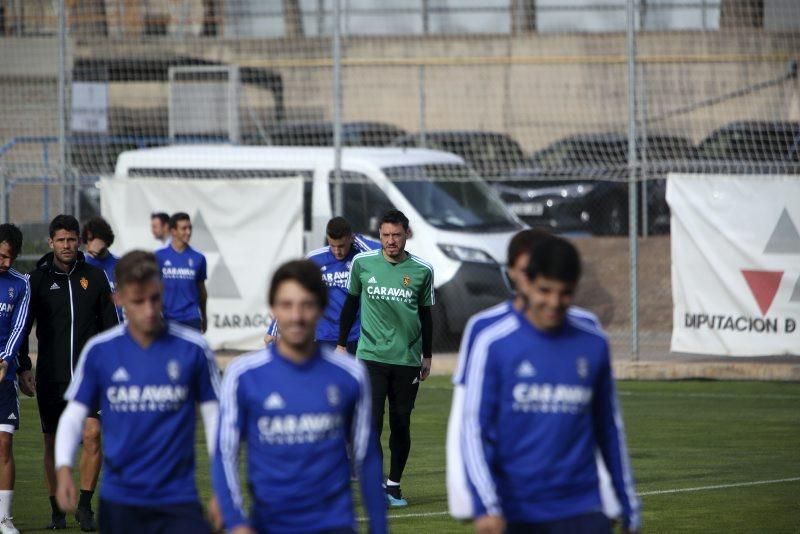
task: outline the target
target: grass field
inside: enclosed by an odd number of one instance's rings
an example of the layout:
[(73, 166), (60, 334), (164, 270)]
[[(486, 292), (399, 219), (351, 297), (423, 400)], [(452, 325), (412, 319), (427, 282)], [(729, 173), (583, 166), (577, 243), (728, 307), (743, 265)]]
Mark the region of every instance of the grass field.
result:
[[(645, 532), (800, 532), (800, 384), (745, 382), (693, 382), (619, 382), (630, 450), (643, 503)], [(421, 388), (413, 421), (414, 444), (402, 487), (411, 504), (407, 509), (391, 512), (392, 532), (422, 534), (426, 533), (469, 532), (469, 528), (450, 519), (446, 514), (444, 439), (451, 392), (447, 377), (433, 377)], [(15, 456), (17, 463), (17, 486), (14, 507), (15, 523), (22, 532), (40, 531), (50, 517), (41, 472), (41, 440), (35, 401), (22, 400), (22, 428), (15, 437)], [(208, 466), (198, 434), (199, 486), (205, 498), (209, 495)]]

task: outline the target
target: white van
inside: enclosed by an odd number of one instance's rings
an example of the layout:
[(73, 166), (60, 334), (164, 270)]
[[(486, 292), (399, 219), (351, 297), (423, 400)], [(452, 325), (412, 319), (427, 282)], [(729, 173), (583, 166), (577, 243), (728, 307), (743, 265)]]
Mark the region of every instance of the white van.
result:
[[(440, 329), (444, 324), (451, 333), (459, 333), (470, 315), (509, 296), (504, 267), (507, 246), (512, 235), (525, 226), (505, 206), (494, 191), (456, 155), (435, 150), (392, 148), (343, 148), (342, 153), (342, 175), (343, 215), (351, 224), (355, 232), (377, 237), (377, 221), (383, 212), (394, 206), (409, 217), (412, 234), (406, 248), (434, 266), (437, 301), (434, 311)], [(211, 145), (178, 145), (124, 152), (118, 157), (115, 178), (141, 177), (188, 178), (256, 178), (275, 179), (299, 175), (305, 177), (304, 202), (305, 250), (323, 246), (326, 223), (333, 215), (334, 150), (329, 148)]]

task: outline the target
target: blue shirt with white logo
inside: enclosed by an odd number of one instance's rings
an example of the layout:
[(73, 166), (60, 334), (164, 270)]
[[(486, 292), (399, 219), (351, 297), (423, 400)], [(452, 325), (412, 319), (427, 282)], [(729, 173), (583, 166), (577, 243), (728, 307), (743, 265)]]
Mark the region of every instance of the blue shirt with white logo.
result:
[(18, 272), (11, 267), (5, 272), (0, 274), (0, 358), (8, 363), (8, 367), (5, 380), (12, 381), (16, 379), (17, 359), (18, 352), (25, 336), (25, 327), (28, 316), (30, 297), (30, 288), (27, 276)]
[[(328, 246), (309, 252), (306, 257), (318, 265), (321, 271), (323, 280), (328, 288), (328, 304), (324, 311), (323, 316), (317, 324), (316, 333), (316, 340), (335, 343), (338, 341), (340, 315), (348, 294), (347, 284), (353, 258), (359, 253), (382, 248), (380, 243), (365, 237), (359, 234), (355, 234), (350, 252), (341, 260), (336, 259)], [(348, 337), (348, 342), (357, 341), (360, 335), (360, 309)], [(268, 334), (275, 336), (279, 333), (277, 321), (273, 320), (268, 329)]]
[(462, 429), (461, 450), (472, 495), (475, 517), (486, 513), (503, 515), (509, 522), (548, 522), (602, 510), (595, 453), (596, 448), (600, 450), (610, 473), (615, 491), (622, 506), (624, 525), (637, 529), (641, 522), (641, 511), (628, 455), (622, 420), (611, 372), (608, 343), (603, 333), (571, 317), (555, 333), (536, 330), (521, 313), (513, 311), (486, 327), (474, 339), (466, 368)]
[(198, 502), (195, 480), (195, 448), (196, 404), (217, 400), (219, 375), (212, 353), (202, 336), (195, 331), (174, 323), (169, 323), (165, 331), (146, 348), (142, 348), (129, 334), (124, 324), (95, 336), (86, 344), (65, 398), (88, 407), (99, 406), (103, 414), (102, 439), (104, 470), (101, 498), (114, 503), (138, 506), (156, 506)]
[(207, 280), (207, 266), (205, 256), (201, 253), (189, 246), (181, 252), (176, 251), (171, 244), (155, 252), (164, 286), (164, 318), (183, 322), (201, 319), (198, 283)]
[[(226, 370), (222, 386), (218, 443), (212, 471), (213, 488), (218, 499), (227, 531), (246, 523), (261, 533), (323, 532), (357, 527), (350, 478), (352, 461), (359, 476), (363, 499), (373, 533), (387, 532), (385, 494), (381, 486), (382, 469), (376, 436), (372, 427), (369, 377), (363, 364), (349, 356), (321, 347), (307, 362), (296, 364), (287, 359), (273, 346), (238, 358)], [(252, 510), (248, 519), (244, 507), (238, 460), (240, 443), (246, 443), (248, 486), (252, 494)], [(352, 459), (347, 454), (348, 441), (353, 443)]]

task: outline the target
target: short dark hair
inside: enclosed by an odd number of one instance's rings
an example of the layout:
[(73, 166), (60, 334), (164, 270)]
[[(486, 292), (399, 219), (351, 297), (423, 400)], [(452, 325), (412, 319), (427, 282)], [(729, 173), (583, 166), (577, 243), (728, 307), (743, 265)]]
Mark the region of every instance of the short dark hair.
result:
[(175, 212), (169, 219), (169, 228), (174, 230), (177, 226), (177, 223), (182, 220), (191, 221), (190, 217), (187, 213), (183, 212)]
[(352, 235), (352, 228), (349, 222), (343, 217), (338, 216), (329, 220), (326, 229), (326, 235), (332, 239), (340, 239)]
[(12, 258), (16, 258), (19, 254), (22, 248), (23, 240), (23, 236), (21, 230), (16, 225), (9, 223), (4, 224), (0, 224), (0, 243), (7, 242), (11, 249)]
[(534, 280), (537, 276), (541, 276), (573, 284), (577, 283), (581, 274), (581, 262), (579, 254), (575, 246), (566, 239), (551, 235), (529, 249), (530, 259), (526, 272), (528, 280)]
[(66, 214), (59, 214), (50, 222), (49, 229), (49, 236), (52, 240), (58, 230), (65, 230), (74, 233), (79, 236), (80, 234), (80, 226), (78, 221), (74, 216)]
[(521, 255), (529, 253), (530, 249), (534, 247), (548, 237), (552, 235), (547, 231), (543, 229), (531, 229), (523, 229), (514, 235), (508, 245), (507, 258), (507, 265), (511, 268)]
[(170, 217), (167, 213), (163, 212), (155, 212), (151, 213), (151, 219), (159, 219), (162, 224), (168, 224), (170, 219)]
[(318, 265), (311, 261), (303, 259), (290, 261), (281, 265), (274, 273), (270, 284), (268, 300), (271, 307), (274, 303), (275, 297), (279, 287), (282, 283), (290, 280), (294, 280), (315, 296), (321, 309), (324, 309), (327, 305), (328, 296), (327, 287), (322, 279), (321, 271)]
[(146, 282), (153, 278), (159, 278), (159, 270), (155, 255), (151, 252), (142, 250), (133, 250), (123, 255), (115, 266), (114, 270), (116, 286), (117, 290), (129, 284)]
[(115, 237), (114, 233), (109, 224), (103, 217), (93, 217), (84, 223), (81, 235), (81, 240), (84, 244), (93, 239), (97, 238), (105, 242), (107, 247), (109, 247), (113, 244)]
[(385, 223), (396, 224), (400, 224), (403, 226), (404, 230), (408, 230), (409, 226), (409, 221), (407, 217), (399, 210), (395, 209), (391, 209), (385, 212), (384, 212), (379, 221), (378, 227), (382, 226)]

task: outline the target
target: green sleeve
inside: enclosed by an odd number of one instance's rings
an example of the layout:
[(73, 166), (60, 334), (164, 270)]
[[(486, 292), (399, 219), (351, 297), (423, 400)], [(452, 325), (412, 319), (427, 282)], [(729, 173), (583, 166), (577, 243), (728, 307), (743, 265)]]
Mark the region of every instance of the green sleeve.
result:
[(421, 305), (426, 306), (433, 306), (435, 303), (434, 284), (434, 280), (433, 269), (428, 270), (421, 297)]
[(348, 292), (352, 295), (359, 296), (362, 291), (362, 287), (360, 275), (361, 269), (361, 263), (356, 259), (352, 263), (348, 281)]

